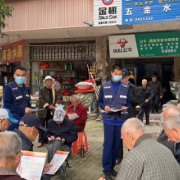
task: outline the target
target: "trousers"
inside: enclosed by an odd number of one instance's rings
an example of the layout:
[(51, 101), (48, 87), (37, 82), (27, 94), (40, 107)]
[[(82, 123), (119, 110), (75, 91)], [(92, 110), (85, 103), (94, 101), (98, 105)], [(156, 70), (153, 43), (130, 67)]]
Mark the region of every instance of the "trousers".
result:
[(113, 169), (116, 163), (116, 159), (119, 146), (121, 137), (120, 133), (121, 129), (121, 126), (117, 126), (109, 125), (104, 123), (104, 144), (103, 151), (102, 164), (104, 169), (103, 171), (104, 173), (109, 172)]
[[(53, 118), (53, 115), (50, 114), (50, 110), (49, 112), (48, 110), (46, 118), (39, 118), (42, 126), (47, 129), (48, 127), (48, 121)], [(44, 144), (46, 142), (48, 142), (48, 138), (44, 136), (45, 134), (45, 132), (41, 130), (39, 133), (39, 135), (38, 142)]]
[(151, 100), (151, 109), (153, 113), (154, 111), (155, 110), (158, 114), (159, 105), (160, 95), (158, 95), (154, 96)]
[(140, 109), (138, 116), (138, 120), (139, 118), (142, 122), (143, 120), (144, 112), (145, 114), (146, 120), (146, 124), (149, 124), (149, 116), (150, 110), (150, 106), (142, 106), (141, 104)]

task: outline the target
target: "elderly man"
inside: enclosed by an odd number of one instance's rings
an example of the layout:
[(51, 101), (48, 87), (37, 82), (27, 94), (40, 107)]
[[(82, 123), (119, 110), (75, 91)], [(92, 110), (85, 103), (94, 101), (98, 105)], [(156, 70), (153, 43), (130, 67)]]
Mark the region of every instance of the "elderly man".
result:
[[(46, 129), (42, 127), (39, 118), (37, 116), (30, 114), (26, 115), (21, 119), (19, 126), (19, 129), (14, 129), (14, 132), (21, 138), (22, 144), (22, 150), (27, 151), (33, 151), (33, 143), (32, 143), (37, 137), (39, 133), (39, 130), (46, 131)], [(43, 175), (41, 179), (42, 180), (50, 180), (51, 178), (51, 176), (47, 175)], [(44, 169), (45, 172), (49, 167), (53, 166), (49, 164), (45, 164)]]
[(180, 166), (180, 117), (178, 116), (170, 116), (166, 118), (164, 122), (164, 130), (168, 137), (168, 141), (170, 141), (174, 143), (176, 143), (175, 149), (175, 153), (174, 155), (176, 159)]
[(21, 147), (22, 145), (21, 140), (16, 133), (12, 132), (4, 132), (0, 133), (0, 179), (3, 180), (26, 180), (22, 178), (21, 178), (16, 171), (17, 168), (19, 164), (21, 157)]
[(143, 118), (145, 112), (146, 121), (146, 125), (149, 125), (149, 120), (150, 106), (150, 102), (153, 97), (153, 93), (150, 87), (147, 86), (147, 81), (148, 80), (144, 79), (142, 81), (142, 85), (143, 86), (139, 87), (139, 91), (142, 97), (142, 101), (143, 100), (141, 104), (140, 105), (140, 109), (138, 117), (142, 122), (143, 120)]
[[(165, 108), (163, 108), (162, 117), (163, 122), (168, 116), (179, 116), (179, 112), (177, 106), (172, 105), (170, 106), (169, 106)], [(162, 131), (158, 138), (157, 139), (158, 142), (164, 145), (169, 149), (170, 149), (173, 154), (174, 154), (174, 143), (169, 141), (168, 142), (168, 138), (165, 132), (164, 131), (163, 129)]]
[[(48, 126), (48, 120), (52, 119), (53, 117), (53, 113), (55, 109), (55, 105), (56, 107), (58, 105), (58, 101), (57, 94), (53, 86), (52, 86), (55, 79), (50, 76), (46, 76), (43, 82), (45, 83), (45, 87), (41, 88), (39, 94), (39, 109), (45, 108), (43, 109), (45, 110), (37, 112), (40, 119), (41, 123), (42, 126), (47, 128)], [(40, 131), (39, 136), (38, 142), (39, 142), (38, 146), (39, 148), (43, 146), (43, 144), (48, 142), (48, 139), (44, 136), (44, 132), (42, 131)]]
[(125, 145), (130, 151), (126, 155), (121, 163), (119, 172), (116, 180), (172, 180), (179, 180), (180, 176), (180, 168), (173, 155), (167, 148), (159, 143), (155, 140), (151, 138), (151, 136), (145, 133), (145, 128), (143, 122), (135, 118), (131, 118), (126, 121), (123, 125), (121, 132), (122, 139)]
[[(29, 87), (25, 85), (25, 83), (26, 77), (25, 79), (26, 73), (26, 69), (23, 67), (18, 66), (18, 67), (15, 68), (14, 73), (14, 81), (8, 84), (5, 88), (3, 94), (3, 99), (4, 107), (7, 109), (9, 109), (13, 117), (19, 121), (20, 121), (24, 114), (28, 114), (33, 112), (32, 108), (31, 110), (30, 97), (30, 91)], [(8, 130), (12, 131), (16, 128), (18, 128), (18, 123), (16, 124), (12, 123)]]
[[(65, 118), (65, 113), (63, 109), (61, 108), (56, 108), (53, 119), (48, 122), (48, 128), (46, 134), (46, 135), (51, 142), (49, 146), (48, 147), (48, 155), (47, 162), (50, 163), (53, 157), (57, 150), (62, 151), (66, 151), (70, 152), (71, 150), (72, 143), (78, 139), (78, 137), (76, 129), (74, 123), (70, 120)], [(62, 167), (60, 169), (60, 176), (62, 179), (66, 177), (66, 173)]]
[[(67, 112), (65, 117), (73, 121), (75, 125), (78, 132), (83, 131), (85, 127), (87, 118), (87, 107), (81, 103), (79, 97), (76, 95), (72, 95), (70, 98), (71, 102), (71, 104), (72, 105), (68, 106)], [(75, 119), (73, 119), (73, 120), (68, 117), (68, 114), (73, 114), (71, 113), (76, 113), (79, 117)]]
[(7, 109), (1, 109), (0, 107), (0, 132), (4, 132), (3, 131), (7, 130), (7, 128), (12, 124), (10, 123), (19, 124), (19, 121), (12, 117), (12, 116), (9, 110)]
[(149, 88), (150, 86), (153, 92), (153, 97), (151, 101), (151, 108), (153, 114), (155, 111), (158, 113), (159, 106), (159, 102), (160, 100), (163, 96), (162, 87), (160, 82), (156, 80), (158, 79), (157, 78), (154, 74), (152, 77), (152, 81), (150, 81), (148, 85), (149, 85)]

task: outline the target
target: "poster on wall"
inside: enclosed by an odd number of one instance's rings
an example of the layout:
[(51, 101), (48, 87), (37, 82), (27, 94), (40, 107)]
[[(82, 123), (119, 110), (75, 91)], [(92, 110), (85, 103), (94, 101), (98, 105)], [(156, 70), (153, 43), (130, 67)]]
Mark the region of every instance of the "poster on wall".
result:
[(145, 57), (150, 57), (171, 56), (179, 56), (180, 54), (180, 32), (169, 32), (165, 33), (155, 33), (143, 34), (129, 35), (109, 36), (109, 44), (110, 58), (116, 58)]
[(180, 20), (180, 15), (179, 11), (180, 7), (180, 1), (178, 0), (140, 0), (142, 1), (136, 0), (94, 0), (94, 26), (103, 26), (132, 24), (149, 23), (155, 22), (172, 21)]

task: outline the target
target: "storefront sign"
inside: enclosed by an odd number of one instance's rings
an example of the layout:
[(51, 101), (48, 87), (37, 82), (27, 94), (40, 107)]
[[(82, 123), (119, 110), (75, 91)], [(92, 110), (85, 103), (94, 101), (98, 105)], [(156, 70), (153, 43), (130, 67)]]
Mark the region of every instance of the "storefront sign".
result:
[(135, 35), (124, 35), (122, 36), (109, 36), (109, 44), (110, 56), (111, 58), (128, 57), (139, 57), (138, 54), (137, 46), (136, 44)]
[(111, 25), (122, 24), (122, 0), (94, 0), (94, 26), (104, 26)]
[(180, 1), (178, 0), (141, 0), (143, 1), (135, 0), (94, 0), (94, 26), (100, 26), (115, 25), (134, 24), (143, 23), (154, 22), (171, 21), (180, 20)]
[(19, 61), (23, 61), (24, 59), (24, 40), (23, 40), (21, 41), (20, 41), (10, 44), (2, 46), (1, 62), (3, 64), (15, 62)]
[(154, 22), (171, 21), (180, 20), (180, 1), (178, 0), (145, 0), (141, 1), (137, 0), (123, 0), (122, 7), (123, 11), (122, 12), (122, 24), (132, 24), (143, 23)]
[(162, 56), (176, 56), (180, 55), (180, 32), (171, 32), (169, 33), (160, 33), (142, 34), (138, 34), (136, 35), (136, 39), (139, 55), (139, 57), (143, 57)]
[(148, 57), (169, 56), (179, 56), (180, 54), (180, 32), (171, 32), (167, 33), (159, 33), (141, 34), (131, 35), (109, 36), (109, 42), (110, 58), (114, 58), (141, 57)]

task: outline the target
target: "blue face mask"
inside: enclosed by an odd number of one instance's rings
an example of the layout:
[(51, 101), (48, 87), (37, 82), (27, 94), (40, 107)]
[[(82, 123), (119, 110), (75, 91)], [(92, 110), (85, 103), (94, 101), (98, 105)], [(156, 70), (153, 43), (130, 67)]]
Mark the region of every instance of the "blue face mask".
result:
[(16, 83), (20, 85), (21, 85), (25, 82), (26, 78), (24, 77), (16, 77)]
[(122, 76), (113, 76), (113, 80), (117, 82), (121, 80), (122, 78)]

